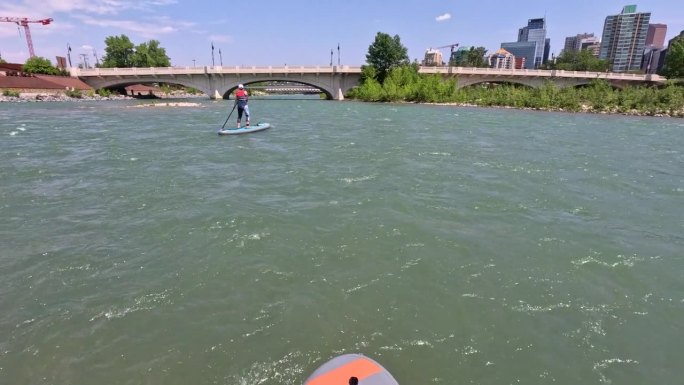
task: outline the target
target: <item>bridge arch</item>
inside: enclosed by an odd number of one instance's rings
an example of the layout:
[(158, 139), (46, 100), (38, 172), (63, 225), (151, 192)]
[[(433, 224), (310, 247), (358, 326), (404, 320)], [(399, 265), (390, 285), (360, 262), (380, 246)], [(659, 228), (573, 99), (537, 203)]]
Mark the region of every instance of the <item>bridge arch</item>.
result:
[(224, 99), (230, 99), (230, 95), (237, 89), (239, 84), (244, 84), (248, 89), (250, 84), (269, 82), (287, 82), (300, 84), (319, 89), (322, 93), (326, 95), (326, 99), (331, 100), (335, 98), (331, 90), (326, 89), (325, 85), (314, 82), (308, 82), (297, 79), (273, 77), (260, 77), (262, 78), (254, 77), (256, 78), (247, 79), (229, 84), (226, 86), (228, 87), (225, 91), (217, 90), (219, 95)]
[(175, 79), (163, 79), (165, 80), (157, 79), (153, 80), (149, 79), (139, 79), (135, 80), (127, 79), (119, 79), (96, 81), (89, 81), (90, 86), (96, 89), (105, 88), (109, 89), (129, 86), (130, 85), (140, 84), (147, 85), (155, 83), (159, 83), (174, 84), (197, 89), (201, 91), (207, 95), (211, 96), (211, 91), (208, 89), (202, 89), (203, 85), (201, 83), (195, 82), (190, 78), (187, 79), (177, 78)]

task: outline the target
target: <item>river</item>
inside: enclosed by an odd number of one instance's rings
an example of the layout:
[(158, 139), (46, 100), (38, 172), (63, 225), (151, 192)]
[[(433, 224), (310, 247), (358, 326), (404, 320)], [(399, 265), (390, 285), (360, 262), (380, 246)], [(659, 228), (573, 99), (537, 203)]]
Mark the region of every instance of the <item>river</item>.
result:
[(215, 132), (225, 120), (233, 101), (198, 100), (196, 107), (129, 108), (148, 101), (0, 103), (0, 384), (300, 384), (321, 363), (341, 353), (361, 352), (383, 364), (401, 384), (681, 384), (684, 334), (684, 120), (425, 105), (337, 102), (303, 98), (257, 98), (249, 102), (254, 122), (271, 122), (272, 129), (249, 135), (219, 137)]

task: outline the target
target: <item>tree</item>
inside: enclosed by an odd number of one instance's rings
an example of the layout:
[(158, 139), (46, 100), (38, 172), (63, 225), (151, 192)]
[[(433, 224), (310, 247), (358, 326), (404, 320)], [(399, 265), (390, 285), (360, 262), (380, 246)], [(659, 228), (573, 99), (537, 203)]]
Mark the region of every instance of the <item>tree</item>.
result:
[(127, 36), (123, 34), (119, 36), (110, 36), (105, 39), (106, 48), (105, 49), (105, 55), (102, 60), (102, 67), (108, 68), (119, 67), (124, 68), (132, 66), (132, 56), (134, 52), (134, 45)]
[(166, 53), (165, 49), (161, 47), (159, 41), (155, 40), (151, 40), (138, 46), (137, 45), (131, 59), (133, 67), (166, 67), (170, 66), (170, 60)]
[(488, 67), (485, 57), (487, 50), (483, 47), (470, 47), (470, 50), (459, 50), (450, 64), (450, 65), (454, 66), (463, 67)]
[(584, 49), (579, 51), (571, 50), (564, 50), (556, 59), (556, 63), (549, 63), (548, 66), (551, 69), (574, 71), (588, 71), (601, 72), (606, 71), (609, 67), (609, 62), (606, 60), (600, 60), (588, 49)]
[(389, 73), (391, 69), (410, 62), (408, 57), (407, 48), (403, 46), (398, 35), (392, 37), (388, 34), (378, 32), (373, 43), (369, 47), (366, 57), (367, 63), (375, 68), (378, 82), (382, 84)]
[(105, 49), (105, 55), (102, 62), (102, 67), (110, 68), (115, 67), (127, 68), (130, 67), (166, 67), (170, 66), (170, 60), (164, 48), (160, 46), (160, 42), (156, 40), (152, 40), (135, 46), (126, 35), (117, 36), (110, 36), (105, 39), (106, 48)]
[(28, 59), (22, 67), (22, 71), (27, 73), (40, 74), (56, 75), (61, 72), (55, 67), (54, 67), (48, 59), (41, 57), (35, 56)]
[(684, 31), (682, 31), (679, 36), (673, 39), (669, 45), (667, 54), (666, 55), (663, 68), (660, 74), (668, 78), (684, 78)]

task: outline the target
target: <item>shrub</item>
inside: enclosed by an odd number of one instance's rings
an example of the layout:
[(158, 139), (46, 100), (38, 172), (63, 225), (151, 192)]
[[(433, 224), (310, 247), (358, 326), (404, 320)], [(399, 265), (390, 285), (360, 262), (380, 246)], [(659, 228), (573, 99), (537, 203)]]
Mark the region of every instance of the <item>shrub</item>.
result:
[(81, 91), (79, 90), (66, 90), (65, 93), (65, 95), (71, 98), (75, 98), (79, 99), (83, 96)]
[(113, 91), (105, 88), (99, 88), (101, 89), (97, 89), (97, 94), (102, 97), (110, 97), (113, 93)]
[(3, 96), (10, 97), (19, 97), (20, 95), (21, 94), (17, 91), (8, 89), (4, 89), (2, 94)]

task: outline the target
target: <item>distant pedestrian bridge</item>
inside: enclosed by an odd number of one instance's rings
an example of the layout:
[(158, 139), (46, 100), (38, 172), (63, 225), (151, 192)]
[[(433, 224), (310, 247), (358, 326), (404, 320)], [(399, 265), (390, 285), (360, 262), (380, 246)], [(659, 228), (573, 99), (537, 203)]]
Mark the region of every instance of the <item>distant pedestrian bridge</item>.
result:
[[(325, 94), (328, 99), (342, 100), (348, 91), (359, 84), (361, 72), (361, 66), (237, 66), (233, 67), (213, 66), (197, 67), (118, 68), (71, 68), (71, 75), (79, 78), (94, 88), (112, 88), (135, 84), (166, 83), (177, 84), (198, 89), (213, 98), (229, 98), (230, 93), (240, 84), (275, 82), (300, 83), (310, 90), (316, 89)], [(661, 84), (665, 82), (665, 78), (655, 75), (617, 73), (549, 70), (517, 70), (442, 66), (444, 67), (420, 67), (419, 72), (425, 74), (434, 74), (442, 77), (456, 79), (458, 88), (483, 83), (515, 83), (537, 88), (549, 80), (560, 87), (572, 87), (588, 84), (597, 79), (603, 79), (615, 87), (623, 87), (630, 84), (636, 85)]]

